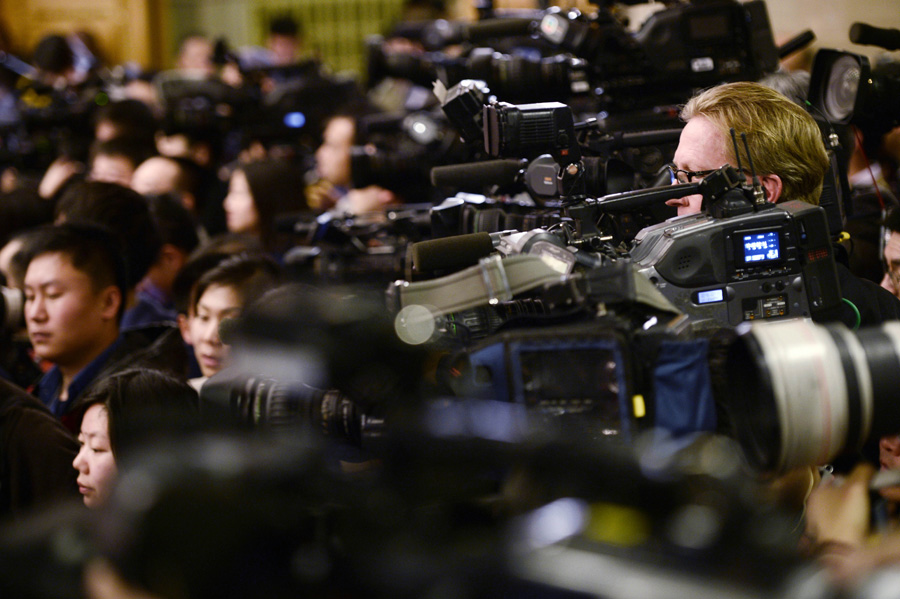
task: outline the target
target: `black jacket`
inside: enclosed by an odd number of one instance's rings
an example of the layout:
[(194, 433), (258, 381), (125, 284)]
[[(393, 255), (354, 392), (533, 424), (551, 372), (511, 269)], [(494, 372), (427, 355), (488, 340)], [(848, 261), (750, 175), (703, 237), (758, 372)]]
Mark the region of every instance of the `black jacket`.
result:
[(838, 278), (842, 297), (853, 304), (859, 312), (859, 319), (849, 305), (843, 305), (839, 320), (851, 328), (859, 321), (860, 328), (879, 325), (888, 320), (900, 320), (900, 299), (870, 280), (860, 278), (852, 274), (848, 268), (841, 263), (837, 263)]
[(78, 444), (75, 438), (56, 417), (51, 414), (41, 402), (18, 387), (0, 378), (0, 519), (20, 516), (33, 508), (60, 500), (78, 497), (77, 473), (72, 463), (78, 451)]

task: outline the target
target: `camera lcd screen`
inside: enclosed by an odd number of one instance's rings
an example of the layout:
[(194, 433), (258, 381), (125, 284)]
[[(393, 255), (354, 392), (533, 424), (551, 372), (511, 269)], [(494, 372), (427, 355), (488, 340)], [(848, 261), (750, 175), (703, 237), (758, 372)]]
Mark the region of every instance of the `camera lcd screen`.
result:
[(519, 381), (515, 384), (520, 401), (551, 414), (576, 418), (586, 418), (598, 425), (605, 435), (628, 434), (628, 410), (624, 401), (623, 391), (625, 387), (622, 370), (622, 357), (612, 344), (608, 347), (584, 345), (575, 342), (572, 347), (521, 347), (517, 356)]
[(779, 232), (778, 230), (768, 230), (755, 232), (739, 234), (741, 241), (740, 246), (742, 251), (739, 255), (745, 265), (761, 264), (776, 262), (782, 260), (782, 255)]
[(696, 304), (706, 304), (724, 301), (725, 297), (724, 290), (720, 288), (721, 289), (716, 289), (698, 292)]

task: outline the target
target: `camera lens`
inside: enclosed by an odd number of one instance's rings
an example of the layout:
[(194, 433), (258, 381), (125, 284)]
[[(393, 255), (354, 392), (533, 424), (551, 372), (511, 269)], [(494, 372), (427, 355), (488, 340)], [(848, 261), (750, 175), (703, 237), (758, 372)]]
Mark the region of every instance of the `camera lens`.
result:
[(860, 63), (853, 56), (845, 55), (837, 59), (833, 66), (824, 91), (824, 98), (825, 110), (831, 121), (843, 122), (853, 115), (854, 108), (859, 90), (861, 71)]
[(839, 325), (819, 325), (800, 319), (740, 326), (738, 338), (729, 348), (725, 367), (730, 386), (725, 402), (732, 415), (737, 437), (750, 464), (764, 471), (783, 472), (794, 467), (827, 463), (842, 453), (859, 449), (865, 441), (900, 431), (900, 403), (895, 400), (900, 383), (900, 322), (853, 332)]

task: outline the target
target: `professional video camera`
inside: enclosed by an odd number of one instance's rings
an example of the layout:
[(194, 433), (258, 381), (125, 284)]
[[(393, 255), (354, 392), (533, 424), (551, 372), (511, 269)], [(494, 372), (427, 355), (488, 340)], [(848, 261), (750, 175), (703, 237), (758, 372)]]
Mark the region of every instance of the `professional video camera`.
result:
[[(824, 212), (821, 208), (799, 201), (776, 204), (758, 204), (740, 214), (721, 218), (705, 213), (676, 218), (643, 230), (637, 235), (631, 254), (637, 266), (673, 304), (691, 316), (696, 328), (734, 326), (746, 320), (793, 317), (809, 317), (822, 321), (836, 318), (841, 301), (830, 234)], [(712, 179), (705, 180), (700, 186), (715, 184)]]
[[(90, 116), (97, 107), (109, 101), (109, 96), (104, 90), (104, 81), (93, 79), (78, 86), (56, 87), (44, 84), (30, 77), (33, 73), (25, 68), (29, 65), (16, 63), (16, 70), (27, 74), (21, 76), (15, 90), (16, 97), (15, 110), (18, 118), (14, 121), (0, 125), (0, 164), (15, 166), (24, 172), (43, 172), (58, 155), (62, 153), (79, 160), (87, 159), (89, 142), (92, 137)], [(7, 56), (2, 64), (9, 69), (13, 57)]]
[(340, 288), (326, 292), (299, 284), (290, 284), (265, 295), (223, 333), (233, 349), (232, 365), (210, 378), (201, 389), (201, 406), (209, 419), (262, 428), (310, 427), (340, 443), (366, 447), (381, 434), (381, 421), (395, 410), (401, 410), (418, 401), (425, 355), (422, 349), (401, 342), (394, 331), (393, 323), (383, 307), (383, 300), (359, 289)]
[(490, 48), (474, 48), (464, 45), (461, 57), (439, 53), (403, 54), (382, 49), (379, 41), (369, 42), (370, 81), (387, 74), (407, 78), (424, 86), (439, 77), (448, 87), (464, 79), (484, 79), (496, 93), (516, 102), (570, 99), (574, 96), (593, 94), (594, 109), (612, 113), (682, 103), (694, 90), (727, 81), (754, 80), (778, 67), (778, 58), (763, 0), (742, 3), (732, 0), (715, 1), (674, 4), (651, 15), (635, 34), (630, 33), (621, 19), (603, 2), (590, 17), (575, 10), (548, 9), (530, 19), (515, 18), (505, 27), (502, 17), (455, 28), (447, 43), (487, 41), (505, 36), (531, 35), (556, 51), (535, 58), (534, 47), (526, 54), (503, 54)]
[(285, 254), (284, 261), (296, 278), (320, 283), (373, 284), (380, 288), (408, 271), (408, 244), (426, 239), (430, 236), (429, 212), (432, 204), (407, 204), (402, 207), (357, 215), (342, 215), (327, 213), (319, 215), (293, 215), (277, 226), (282, 230), (293, 235), (296, 245)]
[[(576, 123), (571, 107), (557, 102), (517, 105), (497, 101), (483, 82), (466, 80), (447, 90), (437, 83), (435, 90), (445, 113), (471, 147), (482, 146), (481, 153), (496, 159), (432, 168), (433, 184), (464, 190), (505, 194), (513, 198), (508, 202), (477, 200), (475, 196), (461, 195), (445, 201), (433, 211), (433, 233), (435, 237), (481, 231), (498, 232), (507, 229), (523, 230), (573, 220), (586, 237), (598, 234), (599, 214), (585, 214), (581, 202), (587, 198), (603, 196), (616, 192), (670, 183), (671, 176), (664, 166), (672, 153), (663, 149), (677, 141), (681, 128), (647, 132), (604, 134), (597, 130), (596, 119)], [(618, 242), (631, 240), (641, 228), (673, 215), (672, 210), (661, 203), (645, 203), (628, 211), (616, 210), (616, 218), (607, 218), (602, 231)]]
[[(584, 201), (574, 206), (581, 218), (530, 231), (472, 235), (417, 243), (411, 250), (414, 271), (454, 272), (429, 280), (397, 282), (388, 290), (404, 326), (401, 333), (413, 342), (439, 343), (461, 353), (463, 359), (452, 363), (451, 385), (463, 395), (515, 401), (571, 414), (615, 404), (616, 424), (604, 429), (619, 432), (635, 426), (636, 416), (627, 398), (638, 396), (646, 398), (640, 410), (655, 414), (662, 406), (693, 406), (691, 421), (696, 430), (710, 425), (696, 399), (709, 393), (705, 355), (690, 360), (690, 337), (709, 337), (744, 321), (804, 317), (824, 321), (837, 319), (842, 304), (830, 237), (823, 209), (803, 202), (768, 203), (754, 173), (752, 186), (741, 169), (727, 166), (695, 183), (633, 191)], [(641, 231), (630, 249), (609, 242), (595, 226), (597, 215), (693, 194), (702, 194), (708, 213), (676, 218)], [(593, 355), (587, 362), (616, 364), (617, 382), (591, 379), (589, 386), (552, 384), (565, 370), (581, 371), (582, 356)], [(668, 387), (655, 376), (669, 365), (656, 350), (668, 344), (678, 348), (686, 362), (680, 373), (693, 372), (692, 380)], [(639, 376), (626, 359), (610, 348), (628, 348), (627, 355), (639, 355)], [(581, 331), (548, 328), (581, 317)], [(674, 431), (680, 427), (665, 420), (670, 414), (645, 421)], [(602, 392), (613, 388), (626, 391), (624, 397)], [(653, 297), (653, 310), (636, 308)], [(681, 394), (689, 386), (691, 400), (683, 403)]]
[(441, 112), (427, 111), (417, 111), (408, 113), (393, 113), (364, 116), (357, 120), (357, 139), (364, 140), (366, 145), (358, 145), (351, 148), (350, 168), (353, 188), (362, 188), (376, 184), (392, 191), (408, 202), (414, 203), (439, 201), (438, 192), (430, 183), (431, 168), (469, 159), (467, 150), (449, 125), (445, 116)]
[[(216, 132), (223, 137), (240, 136), (238, 143), (246, 144), (247, 140), (260, 140), (267, 144), (284, 144), (308, 147), (314, 147), (327, 117), (342, 106), (354, 101), (361, 95), (354, 81), (323, 75), (316, 69), (305, 69), (300, 76), (281, 83), (266, 92), (248, 83), (238, 88), (232, 87), (219, 79), (182, 71), (164, 71), (153, 79), (165, 110), (164, 123), (168, 129), (199, 129)], [(319, 101), (326, 95), (332, 100), (327, 104)]]
[[(811, 74), (809, 100), (816, 110), (832, 124), (855, 124), (869, 127), (876, 126), (886, 131), (900, 124), (900, 112), (897, 108), (897, 100), (900, 96), (900, 69), (889, 64), (873, 67), (867, 57), (852, 53), (825, 49), (816, 53)], [(876, 45), (888, 50), (900, 50), (900, 31), (893, 29), (883, 29), (855, 22), (850, 29), (850, 39), (853, 43)]]

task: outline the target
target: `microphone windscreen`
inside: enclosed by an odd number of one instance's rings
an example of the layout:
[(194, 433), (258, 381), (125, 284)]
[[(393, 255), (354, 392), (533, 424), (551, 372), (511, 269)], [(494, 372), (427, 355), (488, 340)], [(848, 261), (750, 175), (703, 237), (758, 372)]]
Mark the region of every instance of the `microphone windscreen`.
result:
[(515, 183), (518, 179), (523, 166), (523, 161), (516, 159), (501, 159), (478, 162), (432, 167), (431, 176), (432, 185), (439, 187), (451, 187), (470, 192), (478, 192), (487, 187), (495, 185), (502, 187)]
[(900, 49), (900, 30), (896, 29), (880, 28), (868, 25), (860, 22), (855, 22), (851, 27), (849, 33), (850, 41), (856, 44), (877, 46), (890, 51), (894, 51)]
[(419, 273), (436, 271), (451, 270), (455, 271), (477, 264), (480, 259), (489, 255), (493, 250), (493, 241), (487, 232), (474, 233), (424, 241), (412, 244), (410, 249), (413, 267)]

